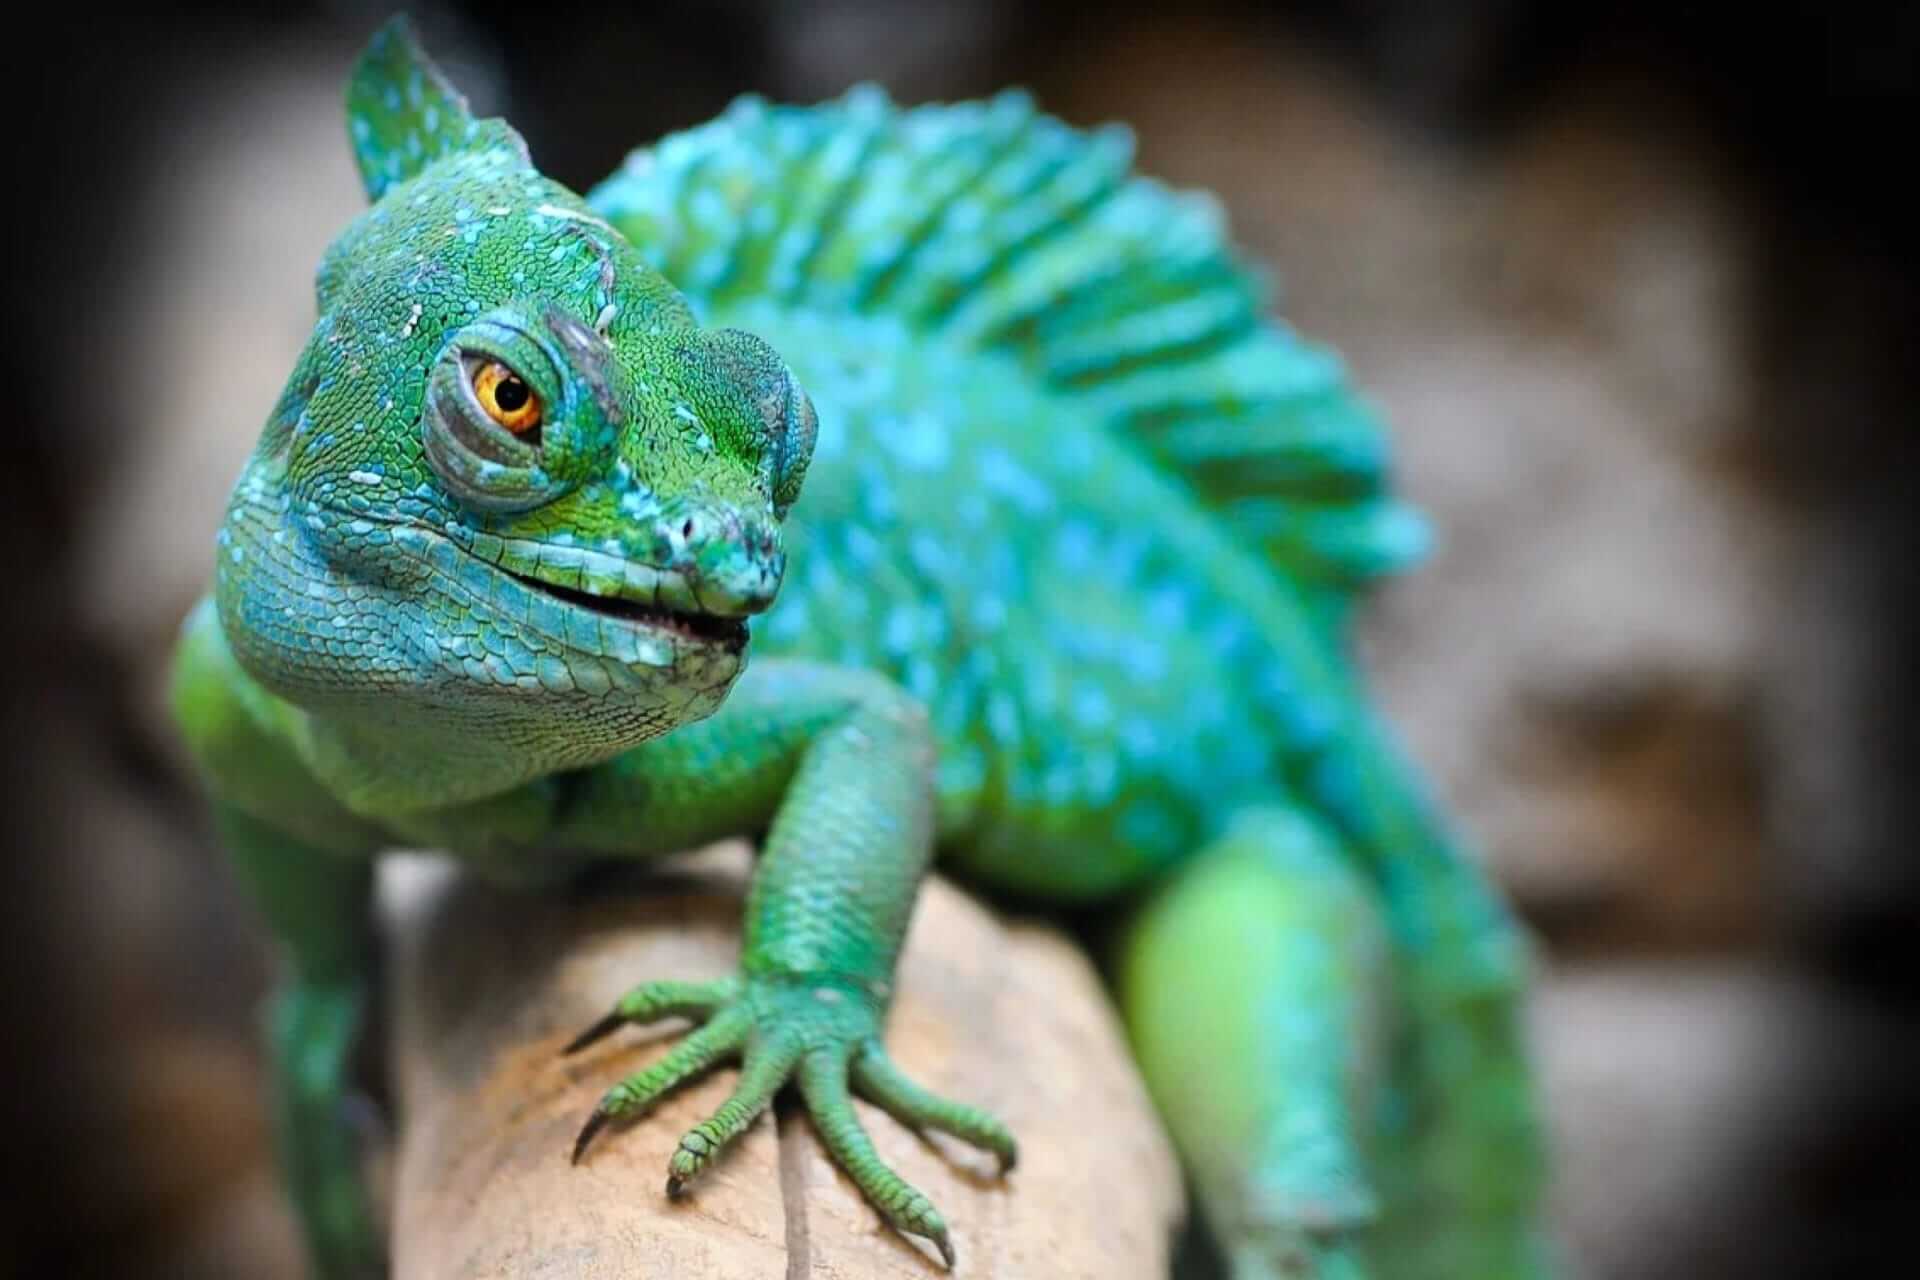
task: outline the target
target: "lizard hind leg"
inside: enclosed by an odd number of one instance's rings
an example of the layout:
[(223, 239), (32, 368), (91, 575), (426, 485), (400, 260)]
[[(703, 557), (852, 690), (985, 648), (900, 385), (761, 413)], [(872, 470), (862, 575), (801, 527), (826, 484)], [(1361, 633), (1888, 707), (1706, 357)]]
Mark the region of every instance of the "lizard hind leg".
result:
[(1303, 816), (1277, 809), (1247, 812), (1145, 902), (1123, 931), (1118, 968), (1119, 998), (1143, 1073), (1188, 1169), (1204, 1219), (1218, 1240), (1235, 1280), (1357, 1280), (1377, 1205), (1370, 1176), (1371, 1128), (1385, 1083), (1391, 953), (1367, 885), (1323, 832)]

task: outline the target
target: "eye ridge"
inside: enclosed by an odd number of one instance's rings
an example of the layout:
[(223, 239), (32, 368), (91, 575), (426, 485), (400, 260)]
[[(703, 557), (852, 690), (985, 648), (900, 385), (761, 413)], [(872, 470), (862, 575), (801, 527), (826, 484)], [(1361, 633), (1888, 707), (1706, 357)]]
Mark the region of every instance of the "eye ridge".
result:
[(526, 381), (498, 359), (477, 363), (472, 375), (472, 389), (482, 408), (492, 420), (517, 436), (525, 436), (538, 431), (543, 419), (543, 407), (539, 397)]

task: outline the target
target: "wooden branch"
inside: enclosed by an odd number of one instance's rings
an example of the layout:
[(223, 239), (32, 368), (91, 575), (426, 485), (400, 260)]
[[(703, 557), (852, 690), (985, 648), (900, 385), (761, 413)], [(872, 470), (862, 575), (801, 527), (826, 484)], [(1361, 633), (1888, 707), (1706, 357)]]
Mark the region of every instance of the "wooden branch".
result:
[[(732, 1068), (685, 1088), (636, 1125), (606, 1134), (579, 1168), (567, 1162), (573, 1136), (605, 1087), (663, 1054), (681, 1026), (630, 1031), (573, 1059), (558, 1056), (564, 1042), (640, 979), (715, 977), (734, 969), (746, 850), (721, 847), (626, 891), (551, 898), (490, 890), (439, 865), (404, 859), (382, 883), (391, 957), (392, 1052), (400, 1132), (394, 1183), (396, 1280), (784, 1277), (788, 1280), (936, 1280), (944, 1273), (934, 1253), (891, 1232), (827, 1158), (802, 1110), (789, 1101), (761, 1121), (676, 1204), (664, 1197), (665, 1166), (680, 1136), (726, 1098)], [(1049, 929), (1001, 922), (960, 891), (937, 880), (925, 888), (905, 954), (887, 1042), (901, 1065), (929, 1088), (991, 1106), (1021, 1139), (1022, 1164), (1004, 1183), (992, 1176), (992, 1159), (943, 1138), (921, 1138), (864, 1103), (861, 1114), (882, 1156), (932, 1198), (952, 1225), (960, 1277), (1160, 1279), (1167, 1273), (1170, 1231), (1183, 1212), (1178, 1174), (1103, 993), (1080, 951)]]

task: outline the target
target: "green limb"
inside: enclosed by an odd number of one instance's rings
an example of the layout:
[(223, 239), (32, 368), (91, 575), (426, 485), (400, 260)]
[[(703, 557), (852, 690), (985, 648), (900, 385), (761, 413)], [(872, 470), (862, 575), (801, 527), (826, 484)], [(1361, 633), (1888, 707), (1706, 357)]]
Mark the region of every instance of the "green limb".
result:
[(701, 1020), (712, 1017), (720, 1008), (738, 997), (742, 986), (736, 978), (704, 982), (662, 980), (639, 985), (626, 994), (608, 1014), (585, 1030), (565, 1047), (563, 1054), (576, 1053), (626, 1025), (644, 1025), (673, 1016)]
[(1194, 1181), (1201, 1210), (1240, 1280), (1357, 1277), (1378, 1204), (1368, 1171), (1384, 1066), (1390, 953), (1367, 886), (1318, 828), (1287, 811), (1248, 813), (1143, 906), (1123, 935), (1119, 980), (1120, 1001), (1144, 1074)]
[(837, 1163), (847, 1172), (861, 1192), (899, 1232), (926, 1238), (934, 1244), (950, 1269), (957, 1258), (944, 1220), (927, 1197), (884, 1164), (864, 1130), (852, 1106), (846, 1060), (838, 1054), (816, 1051), (801, 1062), (800, 1087), (820, 1136)]
[(998, 1119), (983, 1110), (937, 1096), (908, 1078), (892, 1060), (878, 1041), (870, 1041), (858, 1052), (851, 1066), (851, 1081), (858, 1092), (910, 1127), (942, 1131), (996, 1155), (1002, 1175), (1014, 1168), (1018, 1155), (1015, 1138)]
[(759, 1117), (791, 1074), (802, 1053), (802, 1045), (791, 1037), (778, 1037), (768, 1044), (755, 1045), (747, 1054), (737, 1087), (724, 1104), (707, 1120), (684, 1135), (669, 1164), (668, 1195), (679, 1196), (688, 1180), (695, 1176)]
[(931, 1240), (950, 1264), (954, 1254), (945, 1223), (928, 1199), (883, 1165), (850, 1106), (854, 1086), (909, 1124), (948, 1132), (988, 1149), (1010, 1167), (1016, 1147), (1005, 1127), (983, 1112), (938, 1098), (907, 1079), (879, 1048), (896, 960), (933, 841), (932, 743), (924, 712), (899, 689), (878, 676), (802, 662), (770, 662), (749, 673), (715, 716), (634, 750), (583, 777), (572, 792), (562, 844), (639, 857), (762, 826), (768, 831), (748, 896), (741, 976), (714, 983), (652, 983), (637, 988), (575, 1042), (582, 1047), (629, 1023), (676, 1015), (710, 1019), (657, 1064), (608, 1091), (576, 1142), (576, 1157), (608, 1121), (643, 1111), (666, 1092), (730, 1056), (744, 1058), (738, 1088), (710, 1119), (684, 1136), (669, 1165), (668, 1194), (678, 1194), (757, 1118), (783, 1083), (796, 1078), (827, 1149), (894, 1228)]
[(268, 1012), (268, 1039), (273, 1075), (272, 1116), (278, 1161), (317, 1274), (330, 1280), (383, 1274), (384, 1243), (362, 1169), (362, 1154), (346, 1112), (352, 1096), (351, 1061), (366, 1011), (366, 992), (359, 984), (338, 986), (296, 981), (276, 992)]
[(572, 1156), (577, 1164), (596, 1133), (612, 1120), (643, 1113), (676, 1088), (740, 1051), (751, 1028), (749, 1019), (741, 1009), (728, 1010), (692, 1033), (660, 1060), (608, 1089), (577, 1137)]
[(369, 998), (371, 860), (306, 847), (237, 809), (221, 804), (215, 812), (226, 849), (285, 949), (286, 972), (269, 1008), (267, 1023), (276, 1152), (317, 1275), (327, 1280), (383, 1275), (385, 1247), (363, 1173), (360, 1147), (347, 1115), (353, 1094), (352, 1063)]

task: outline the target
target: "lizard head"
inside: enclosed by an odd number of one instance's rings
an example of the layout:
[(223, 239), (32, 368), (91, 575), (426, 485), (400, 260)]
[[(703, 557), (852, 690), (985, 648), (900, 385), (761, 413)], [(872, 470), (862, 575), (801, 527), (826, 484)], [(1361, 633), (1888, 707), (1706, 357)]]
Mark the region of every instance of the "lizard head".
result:
[(353, 72), (347, 95), (351, 139), (372, 204), (327, 251), (317, 278), (319, 320), (237, 488), (222, 539), (217, 600), (236, 654), (269, 687), (303, 706), (400, 699), (447, 711), (453, 728), (507, 732), (569, 720), (570, 749), (598, 756), (713, 711), (745, 663), (746, 618), (771, 604), (785, 568), (779, 523), (798, 494), (816, 432), (811, 403), (767, 344), (741, 331), (700, 329), (681, 297), (573, 193), (534, 170), (521, 139), (501, 120), (475, 119), (397, 20), (378, 32)]

